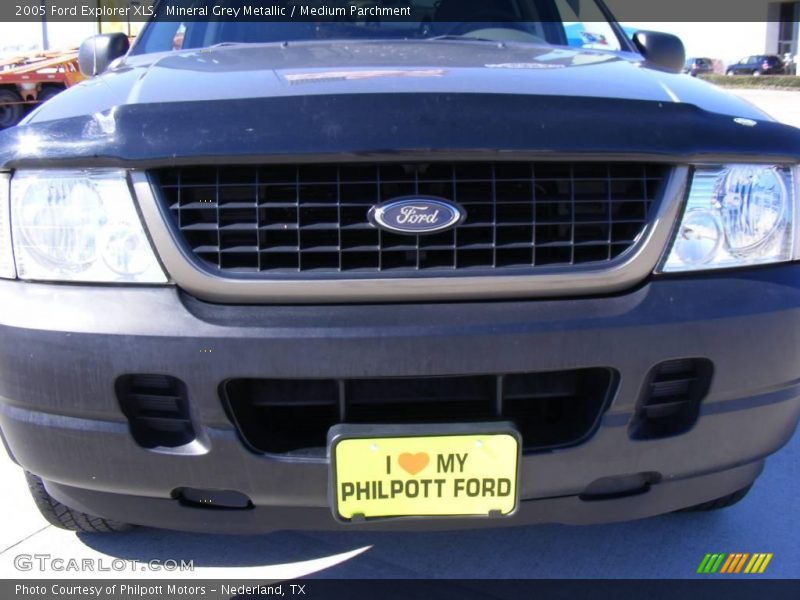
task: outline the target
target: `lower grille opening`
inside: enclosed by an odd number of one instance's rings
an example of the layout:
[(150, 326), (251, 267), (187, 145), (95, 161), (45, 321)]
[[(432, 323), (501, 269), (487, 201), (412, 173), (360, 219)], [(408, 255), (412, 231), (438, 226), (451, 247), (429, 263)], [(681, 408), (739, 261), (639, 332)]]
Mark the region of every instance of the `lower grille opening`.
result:
[(220, 392), (229, 415), (244, 442), (252, 450), (258, 453), (324, 455), (329, 427), (341, 423), (366, 424), (420, 424), (512, 421), (522, 436), (523, 450), (527, 452), (544, 451), (580, 443), (592, 434), (615, 392), (618, 378), (614, 370), (602, 368), (553, 372), (495, 375), (334, 380), (294, 379), (236, 379), (223, 382)]
[(642, 397), (639, 402), (629, 431), (631, 439), (658, 439), (682, 434), (690, 430), (696, 422), (699, 415), (700, 404), (709, 391), (713, 369), (713, 363), (706, 359), (688, 358), (667, 361), (660, 363), (653, 368), (647, 378)]
[(150, 449), (158, 447), (175, 448), (189, 443), (195, 439), (195, 432), (191, 421), (185, 384), (178, 379), (170, 376), (153, 374), (133, 374), (119, 377), (115, 383), (116, 392), (122, 411), (128, 419), (131, 435), (140, 446)]
[(388, 380), (377, 379), (353, 380), (345, 383), (345, 392), (347, 404), (346, 422), (364, 424), (390, 424), (404, 418), (413, 423), (453, 422), (456, 416), (465, 422), (485, 420), (495, 417), (494, 396), (495, 378), (490, 376), (392, 379)]
[(228, 399), (228, 410), (241, 435), (252, 449), (263, 452), (281, 453), (324, 445), (329, 427), (338, 422), (339, 414), (337, 382), (332, 380), (237, 379), (228, 381), (223, 385), (224, 393)]

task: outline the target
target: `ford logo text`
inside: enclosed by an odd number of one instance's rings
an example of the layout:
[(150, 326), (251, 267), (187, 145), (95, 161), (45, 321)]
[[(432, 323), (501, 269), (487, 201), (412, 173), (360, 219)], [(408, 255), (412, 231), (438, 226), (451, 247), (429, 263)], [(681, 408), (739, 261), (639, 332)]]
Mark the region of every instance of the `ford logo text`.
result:
[(418, 196), (393, 199), (373, 207), (369, 213), (369, 219), (376, 226), (389, 231), (405, 234), (423, 234), (439, 232), (452, 228), (465, 219), (466, 214), (459, 206), (444, 199)]

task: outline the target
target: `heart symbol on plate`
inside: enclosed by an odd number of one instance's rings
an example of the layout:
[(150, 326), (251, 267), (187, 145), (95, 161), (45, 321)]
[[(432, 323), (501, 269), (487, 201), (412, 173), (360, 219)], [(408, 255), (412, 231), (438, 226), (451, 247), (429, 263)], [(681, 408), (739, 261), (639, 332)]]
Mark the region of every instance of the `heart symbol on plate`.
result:
[(429, 454), (422, 452), (414, 454), (408, 453), (401, 454), (398, 458), (399, 465), (406, 471), (412, 475), (415, 475), (423, 470), (429, 463)]

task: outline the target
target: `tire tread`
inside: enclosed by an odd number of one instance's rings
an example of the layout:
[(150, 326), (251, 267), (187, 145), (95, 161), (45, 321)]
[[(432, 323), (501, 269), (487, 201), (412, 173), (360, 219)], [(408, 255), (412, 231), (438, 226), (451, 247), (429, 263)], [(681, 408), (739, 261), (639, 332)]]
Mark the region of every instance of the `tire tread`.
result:
[(78, 532), (101, 533), (116, 533), (130, 530), (134, 527), (128, 524), (84, 513), (70, 508), (54, 499), (47, 491), (41, 478), (26, 471), (25, 475), (29, 489), (36, 505), (44, 518), (51, 524), (62, 529)]

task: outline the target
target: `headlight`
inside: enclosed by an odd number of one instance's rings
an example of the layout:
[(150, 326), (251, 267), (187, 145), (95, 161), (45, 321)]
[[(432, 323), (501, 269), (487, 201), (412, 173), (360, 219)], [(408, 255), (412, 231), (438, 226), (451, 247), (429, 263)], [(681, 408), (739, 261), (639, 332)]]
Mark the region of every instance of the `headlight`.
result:
[(4, 173), (0, 173), (0, 278), (16, 278), (16, 272), (13, 254), (9, 213), (10, 209), (9, 204), (9, 191), (10, 179), (8, 174)]
[(11, 218), (14, 256), (17, 274), (22, 279), (56, 281), (166, 283), (167, 279), (154, 254), (134, 205), (125, 173), (117, 170), (91, 171), (20, 171), (11, 180)]
[(794, 175), (790, 167), (759, 165), (729, 165), (715, 168), (698, 168), (695, 173), (686, 206), (670, 250), (660, 270), (664, 272), (672, 272), (739, 267), (792, 260), (795, 242), (794, 228), (796, 216)]

